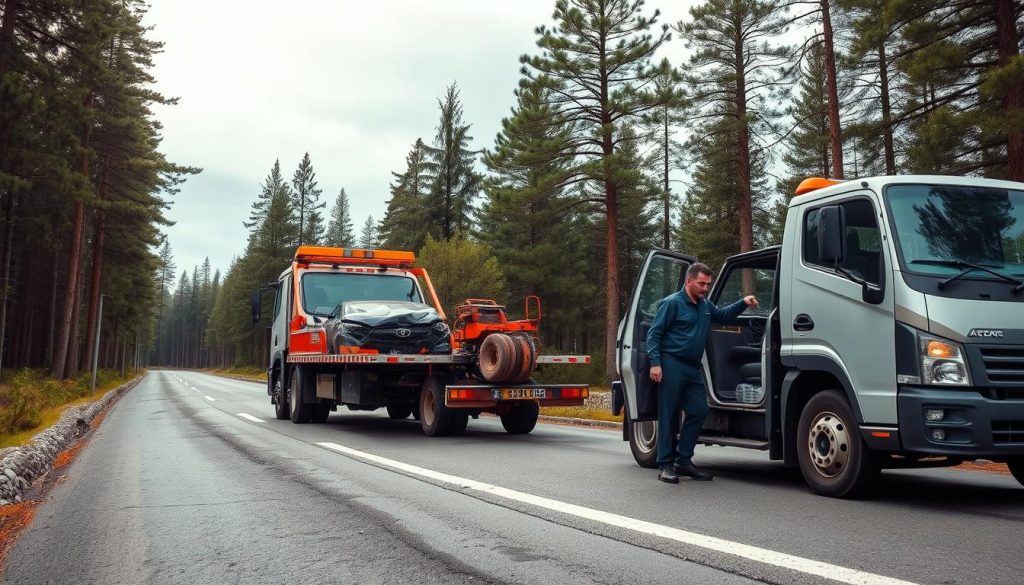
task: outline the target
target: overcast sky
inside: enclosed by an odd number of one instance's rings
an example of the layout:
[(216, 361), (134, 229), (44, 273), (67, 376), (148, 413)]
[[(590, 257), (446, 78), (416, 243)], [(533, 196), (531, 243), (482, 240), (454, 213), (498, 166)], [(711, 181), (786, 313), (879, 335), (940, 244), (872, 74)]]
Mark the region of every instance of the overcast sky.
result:
[[(437, 101), (449, 83), (459, 83), (464, 122), (471, 124), (472, 149), (489, 148), (514, 102), (521, 53), (537, 53), (535, 26), (552, 24), (553, 0), (379, 0), (375, 2), (340, 0), (153, 0), (147, 18), (152, 38), (165, 43), (164, 52), (156, 57), (153, 73), (163, 94), (180, 98), (178, 105), (157, 108), (156, 114), (163, 127), (162, 151), (171, 162), (204, 168), (183, 185), (166, 216), (176, 224), (166, 229), (179, 273), (208, 259), (225, 274), (233, 257), (243, 253), (248, 233), (242, 224), (276, 158), (288, 180), (306, 151), (310, 154), (328, 212), (342, 186), (349, 196), (356, 235), (369, 214), (379, 221), (385, 211), (393, 172), (404, 171), (406, 155), (417, 137), (431, 144), (439, 115)], [(661, 8), (660, 22), (672, 24), (687, 16), (688, 0), (647, 1), (646, 14)], [(676, 34), (664, 54), (678, 62), (685, 50)]]

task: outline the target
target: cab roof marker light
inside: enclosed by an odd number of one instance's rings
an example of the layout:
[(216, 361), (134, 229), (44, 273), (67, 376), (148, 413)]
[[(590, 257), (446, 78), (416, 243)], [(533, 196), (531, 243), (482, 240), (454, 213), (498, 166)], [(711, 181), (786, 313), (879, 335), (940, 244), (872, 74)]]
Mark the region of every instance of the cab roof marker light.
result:
[(794, 194), (799, 196), (817, 190), (842, 183), (844, 181), (819, 177), (811, 177), (803, 180), (797, 187)]

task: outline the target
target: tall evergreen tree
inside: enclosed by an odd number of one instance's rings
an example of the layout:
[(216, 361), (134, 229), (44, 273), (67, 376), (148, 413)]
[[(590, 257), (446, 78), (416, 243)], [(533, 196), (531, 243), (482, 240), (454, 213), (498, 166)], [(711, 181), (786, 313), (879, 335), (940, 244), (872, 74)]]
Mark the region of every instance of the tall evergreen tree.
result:
[(785, 153), (782, 158), (786, 166), (786, 174), (776, 187), (784, 199), (792, 195), (800, 181), (808, 177), (829, 177), (833, 168), (830, 145), (827, 80), (823, 46), (820, 41), (811, 45), (803, 64), (797, 96), (789, 112), (794, 121), (794, 128), (784, 141)]
[(324, 239), (324, 244), (330, 246), (347, 248), (353, 246), (355, 242), (355, 237), (353, 230), (349, 200), (344, 188), (342, 188), (337, 197), (331, 212), (331, 218)]
[(624, 169), (615, 156), (622, 142), (621, 127), (665, 103), (670, 97), (654, 90), (653, 81), (660, 73), (651, 63), (655, 51), (671, 37), (666, 26), (653, 36), (648, 32), (656, 23), (658, 12), (649, 17), (642, 15), (643, 0), (557, 0), (553, 17), (557, 27), (537, 27), (540, 56), (521, 56), (526, 83), (538, 83), (545, 89), (544, 97), (553, 108), (551, 115), (564, 119), (572, 133), (572, 140), (557, 156), (574, 162), (574, 171), (563, 181), (563, 185), (589, 181), (597, 182), (600, 188), (593, 191), (604, 215), (606, 256), (605, 303), (605, 369), (608, 380), (615, 379), (615, 342), (620, 310), (619, 254), (617, 249), (619, 198), (616, 175)]
[[(775, 39), (786, 31), (785, 11), (780, 0), (708, 0), (690, 10), (691, 21), (678, 23), (677, 28), (694, 50), (687, 79), (693, 101), (705, 120), (694, 134), (706, 140), (713, 135), (724, 144), (732, 143), (736, 148), (726, 162), (736, 178), (734, 195), (738, 211), (739, 252), (754, 249), (754, 158), (764, 153), (781, 112), (777, 106), (781, 101), (782, 91), (787, 85), (784, 75), (786, 66), (791, 58), (791, 48), (773, 44), (765, 39)], [(722, 131), (732, 131), (736, 138), (730, 141), (714, 135)], [(704, 147), (698, 150), (706, 156), (715, 154)]]
[(298, 244), (318, 244), (322, 238), (324, 229), (322, 211), (327, 203), (319, 201), (323, 190), (318, 188), (316, 177), (308, 152), (306, 152), (292, 178), (292, 199), (291, 206), (298, 215)]
[(425, 167), (432, 176), (432, 182), (426, 201), (425, 209), (431, 235), (438, 239), (449, 239), (458, 233), (466, 233), (469, 228), (473, 201), (479, 194), (481, 177), (474, 169), (477, 152), (467, 148), (472, 137), (468, 133), (471, 125), (462, 123), (462, 109), (457, 85), (453, 84), (446, 89), (445, 95), (439, 102), (440, 116), (433, 147), (425, 147), (425, 153), (428, 161)]
[(377, 224), (374, 220), (372, 215), (369, 215), (363, 225), (359, 242), (360, 247), (366, 249), (375, 249), (380, 247)]
[(391, 194), (384, 217), (380, 223), (379, 234), (382, 243), (386, 248), (404, 250), (419, 250), (425, 243), (428, 231), (427, 210), (427, 199), (432, 179), (428, 171), (427, 148), (418, 137), (406, 158), (406, 170), (401, 173), (392, 173), (395, 181), (390, 188)]

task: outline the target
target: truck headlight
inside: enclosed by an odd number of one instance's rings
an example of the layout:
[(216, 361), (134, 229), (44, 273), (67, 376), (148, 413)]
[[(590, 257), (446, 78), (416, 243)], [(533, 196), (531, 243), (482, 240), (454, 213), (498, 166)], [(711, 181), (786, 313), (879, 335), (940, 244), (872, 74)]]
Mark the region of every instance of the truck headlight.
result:
[(966, 362), (964, 357), (965, 353), (961, 344), (921, 334), (919, 340), (923, 382), (927, 384), (969, 386), (971, 381)]

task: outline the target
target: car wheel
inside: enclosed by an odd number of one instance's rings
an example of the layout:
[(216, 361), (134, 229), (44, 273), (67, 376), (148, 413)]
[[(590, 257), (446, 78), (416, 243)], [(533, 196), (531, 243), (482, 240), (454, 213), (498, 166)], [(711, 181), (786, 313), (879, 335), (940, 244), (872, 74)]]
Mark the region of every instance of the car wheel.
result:
[(645, 468), (657, 468), (657, 421), (629, 421), (627, 417), (626, 425), (631, 452), (638, 465)]

